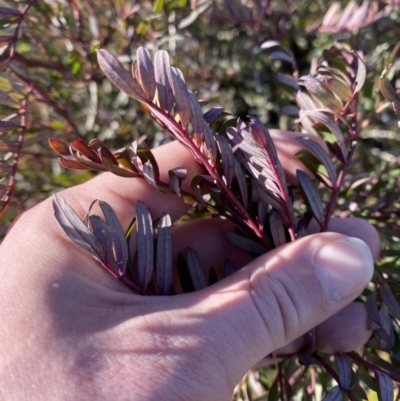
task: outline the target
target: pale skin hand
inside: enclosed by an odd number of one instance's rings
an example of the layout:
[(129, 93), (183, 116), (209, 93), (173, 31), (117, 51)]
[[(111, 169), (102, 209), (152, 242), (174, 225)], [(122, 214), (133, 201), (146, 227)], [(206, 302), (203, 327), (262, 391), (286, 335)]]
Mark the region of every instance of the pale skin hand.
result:
[[(91, 257), (68, 239), (54, 218), (50, 199), (23, 214), (9, 233), (0, 248), (0, 400), (158, 400), (229, 401), (233, 388), (245, 372), (275, 350), (280, 354), (293, 352), (303, 345), (302, 335), (316, 326), (318, 350), (333, 352), (351, 350), (363, 344), (369, 337), (367, 315), (362, 304), (351, 303), (361, 292), (372, 276), (373, 262), (379, 251), (379, 240), (373, 228), (361, 220), (333, 221), (330, 233), (312, 235), (262, 256), (253, 262), (227, 243), (223, 234), (229, 228), (226, 222), (204, 221), (177, 227), (173, 236), (176, 253), (190, 245), (198, 250), (203, 266), (220, 267), (227, 256), (239, 267), (246, 266), (228, 278), (202, 291), (170, 297), (146, 297), (135, 295), (101, 268)], [(188, 208), (176, 197), (163, 195), (140, 179), (130, 180), (103, 174), (89, 182), (61, 193), (81, 217), (94, 199), (101, 199), (111, 204), (126, 228), (134, 214), (137, 199), (147, 202), (154, 219), (166, 210), (175, 220)], [(174, 143), (154, 150), (162, 172), (181, 165), (188, 166), (190, 177), (199, 171), (187, 150)], [(363, 239), (351, 241), (344, 234)], [(325, 245), (331, 245), (330, 249), (319, 250)]]

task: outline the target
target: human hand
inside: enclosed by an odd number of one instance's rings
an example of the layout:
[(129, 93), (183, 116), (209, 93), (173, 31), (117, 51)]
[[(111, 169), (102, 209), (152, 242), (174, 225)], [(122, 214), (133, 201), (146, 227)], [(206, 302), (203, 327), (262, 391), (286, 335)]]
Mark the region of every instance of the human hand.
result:
[[(7, 400), (192, 400), (228, 400), (236, 384), (249, 369), (275, 350), (280, 354), (293, 352), (303, 345), (303, 334), (316, 327), (317, 349), (330, 352), (345, 351), (356, 348), (368, 340), (367, 314), (363, 305), (350, 302), (359, 295), (372, 276), (374, 259), (379, 251), (379, 240), (374, 229), (362, 220), (334, 220), (330, 228), (334, 232), (312, 235), (279, 248), (250, 262), (244, 253), (227, 243), (223, 234), (231, 228), (227, 221), (205, 220), (178, 226), (173, 232), (174, 254), (190, 245), (198, 252), (203, 266), (221, 266), (226, 257), (234, 261), (237, 267), (246, 266), (229, 277), (201, 291), (169, 297), (150, 297), (135, 295), (107, 273), (87, 254), (66, 237), (53, 215), (51, 200), (46, 200), (23, 214), (12, 228), (0, 248), (1, 277), (0, 284), (0, 398)], [(105, 173), (82, 185), (63, 191), (62, 195), (78, 214), (83, 215), (94, 198), (104, 200), (114, 208), (125, 230), (135, 212), (135, 203), (139, 199), (147, 203), (154, 218), (167, 211), (174, 220), (188, 209), (177, 197), (163, 195), (142, 180), (129, 180)], [(175, 142), (154, 150), (161, 172), (180, 165), (187, 165), (189, 178), (199, 172), (189, 152)], [(350, 239), (342, 234), (365, 240)]]

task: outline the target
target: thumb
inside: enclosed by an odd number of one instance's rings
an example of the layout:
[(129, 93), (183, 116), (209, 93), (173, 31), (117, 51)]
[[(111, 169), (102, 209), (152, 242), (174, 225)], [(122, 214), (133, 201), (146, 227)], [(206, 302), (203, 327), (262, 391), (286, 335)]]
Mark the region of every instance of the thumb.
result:
[(224, 280), (204, 290), (174, 298), (180, 303), (179, 313), (185, 314), (186, 319), (195, 316), (202, 317), (202, 324), (196, 326), (201, 336), (206, 339), (207, 347), (224, 366), (235, 384), (247, 370), (261, 359), (276, 349), (284, 346), (313, 328), (346, 306), (359, 295), (372, 277), (374, 265), (370, 249), (362, 240), (335, 233), (324, 233), (309, 236), (274, 250), (258, 258), (242, 269)]

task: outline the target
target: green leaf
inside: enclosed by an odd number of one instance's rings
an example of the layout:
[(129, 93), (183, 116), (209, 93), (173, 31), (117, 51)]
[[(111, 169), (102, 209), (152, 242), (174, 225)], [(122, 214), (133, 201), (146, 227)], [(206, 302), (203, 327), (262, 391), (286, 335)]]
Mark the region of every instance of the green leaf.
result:
[(153, 8), (154, 13), (161, 13), (163, 10), (164, 4), (164, 0), (156, 0), (156, 1)]
[(303, 137), (298, 137), (297, 140), (298, 141), (310, 149), (326, 169), (327, 172), (333, 186), (336, 187), (337, 183), (337, 175), (336, 170), (327, 152), (316, 142), (309, 138)]

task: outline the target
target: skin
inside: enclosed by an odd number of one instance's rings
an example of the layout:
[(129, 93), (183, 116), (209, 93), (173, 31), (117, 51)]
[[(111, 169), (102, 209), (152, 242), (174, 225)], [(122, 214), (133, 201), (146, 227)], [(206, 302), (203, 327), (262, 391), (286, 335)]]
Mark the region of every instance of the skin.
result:
[[(264, 359), (273, 352), (280, 356), (296, 351), (304, 345), (304, 334), (315, 327), (318, 350), (333, 352), (353, 350), (369, 339), (367, 314), (363, 305), (351, 302), (361, 293), (373, 274), (373, 260), (379, 253), (379, 239), (374, 229), (362, 220), (332, 221), (332, 232), (311, 235), (253, 260), (227, 243), (223, 234), (232, 227), (224, 221), (208, 220), (179, 226), (173, 232), (174, 255), (189, 245), (198, 250), (203, 266), (213, 266), (220, 270), (225, 257), (236, 262), (237, 272), (214, 285), (198, 292), (167, 297), (148, 297), (135, 295), (100, 267), (92, 257), (69, 240), (55, 220), (50, 198), (22, 214), (0, 246), (0, 320), (0, 400), (158, 400), (229, 401), (235, 385), (252, 366), (271, 363), (271, 359)], [(113, 206), (125, 230), (135, 212), (135, 205), (138, 199), (147, 203), (154, 219), (167, 210), (173, 219), (179, 218), (188, 208), (177, 197), (163, 195), (142, 180), (129, 180), (105, 173), (82, 185), (63, 191), (62, 196), (82, 217), (94, 199), (101, 199)], [(188, 151), (175, 142), (154, 150), (161, 172), (184, 164), (189, 169), (189, 178), (200, 171)], [(348, 236), (362, 238), (352, 240)]]

